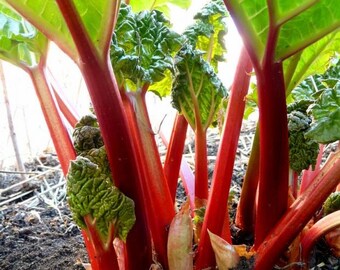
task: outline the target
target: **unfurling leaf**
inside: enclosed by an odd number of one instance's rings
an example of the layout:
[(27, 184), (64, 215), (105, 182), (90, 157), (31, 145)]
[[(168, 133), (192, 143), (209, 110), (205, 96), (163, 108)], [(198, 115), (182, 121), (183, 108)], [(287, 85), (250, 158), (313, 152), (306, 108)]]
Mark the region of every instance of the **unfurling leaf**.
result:
[(189, 205), (188, 203), (182, 207), (182, 208), (176, 215), (172, 221), (170, 226), (168, 240), (168, 247), (167, 245), (168, 253), (168, 261), (170, 270), (193, 270), (193, 253), (192, 249), (193, 233), (193, 227), (189, 210)]
[(176, 33), (169, 29), (170, 24), (168, 20), (164, 17), (162, 13), (156, 10), (133, 13), (130, 6), (122, 4), (112, 41), (111, 48), (111, 62), (119, 85), (124, 85), (126, 89), (135, 91), (139, 89), (142, 85), (146, 83), (151, 85), (164, 79), (166, 70), (173, 70), (173, 56), (181, 46), (182, 40), (179, 34)]
[(184, 33), (183, 33), (188, 40), (191, 45), (197, 50), (204, 51), (203, 58), (213, 66), (217, 73), (217, 63), (224, 60), (224, 55), (226, 52), (226, 48), (224, 43), (224, 39), (226, 32), (227, 27), (225, 19), (227, 18), (228, 14), (225, 6), (222, 0), (213, 0), (204, 6), (200, 12), (195, 15), (194, 19), (196, 20), (194, 24), (186, 29)]
[(76, 125), (73, 135), (74, 144), (77, 151), (78, 156), (76, 160), (72, 161), (67, 176), (67, 189), (68, 201), (76, 223), (82, 228), (86, 228), (85, 217), (92, 221), (103, 241), (106, 242), (110, 240), (110, 228), (113, 224), (115, 235), (112, 237), (117, 237), (125, 241), (128, 233), (134, 224), (135, 220), (134, 207), (134, 202), (123, 194), (114, 186), (107, 156), (96, 118), (93, 114), (82, 117)]
[(76, 125), (72, 137), (73, 135), (74, 146), (78, 156), (94, 148), (101, 148), (104, 144), (100, 131), (96, 117), (93, 115), (87, 115), (82, 117)]
[[(195, 130), (196, 125), (201, 124), (204, 130), (209, 127), (213, 120), (221, 104), (221, 102), (227, 95), (226, 89), (215, 73), (212, 67), (202, 57), (202, 52), (193, 49), (192, 45), (184, 45), (175, 57), (176, 73), (172, 91), (172, 104), (179, 112), (183, 114), (190, 125)], [(196, 123), (197, 120), (201, 123)]]
[(217, 265), (219, 270), (227, 270), (236, 267), (239, 261), (239, 256), (238, 254), (232, 245), (231, 245), (226, 241), (220, 237), (218, 235), (214, 234), (208, 230), (209, 235), (213, 250), (214, 250)]
[(109, 231), (110, 225), (114, 225), (115, 231), (115, 236), (125, 241), (129, 231), (135, 223), (134, 202), (123, 194), (114, 186), (109, 176), (97, 165), (91, 162), (89, 159), (80, 156), (74, 161), (72, 161), (67, 177), (67, 187), (68, 201), (76, 223), (82, 228), (86, 228), (86, 224), (84, 220), (84, 216), (90, 216), (102, 239), (106, 242), (109, 235)]

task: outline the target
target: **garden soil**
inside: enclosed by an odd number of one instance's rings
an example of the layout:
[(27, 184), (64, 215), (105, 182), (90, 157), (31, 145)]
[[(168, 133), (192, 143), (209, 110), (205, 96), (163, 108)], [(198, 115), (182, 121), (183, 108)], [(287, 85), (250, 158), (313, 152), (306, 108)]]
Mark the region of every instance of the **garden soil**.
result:
[[(38, 174), (35, 180), (28, 181), (23, 184), (16, 184), (23, 181), (20, 175), (6, 171), (0, 172), (0, 270), (41, 270), (86, 269), (89, 261), (80, 230), (74, 223), (66, 201), (65, 188), (56, 157), (51, 154), (45, 154), (26, 163), (27, 171)], [(231, 220), (234, 216), (243, 177), (245, 171), (254, 129), (254, 126), (244, 126), (240, 139), (231, 190), (233, 195), (230, 199)], [(310, 269), (335, 270), (340, 268), (340, 260), (332, 255), (324, 240), (320, 240), (312, 251), (310, 261)], [(209, 132), (208, 141), (209, 169), (212, 174), (218, 146), (218, 131)], [(232, 227), (234, 245), (246, 241), (251, 243), (252, 239), (245, 235), (241, 235), (235, 226)], [(189, 164), (193, 166), (192, 157), (194, 146), (189, 137), (185, 156)], [(185, 200), (185, 191), (179, 182), (177, 197), (178, 206)], [(252, 269), (252, 260), (242, 259), (237, 269)], [(160, 154), (164, 153), (164, 148), (160, 147)], [(285, 269), (279, 267), (275, 269)]]

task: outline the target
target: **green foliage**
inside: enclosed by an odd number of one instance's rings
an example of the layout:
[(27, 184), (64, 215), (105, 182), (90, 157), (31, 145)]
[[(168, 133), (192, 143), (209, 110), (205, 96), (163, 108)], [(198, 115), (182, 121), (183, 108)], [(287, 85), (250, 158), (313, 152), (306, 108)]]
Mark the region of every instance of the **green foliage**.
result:
[[(25, 0), (4, 0), (19, 12), (50, 39), (54, 42), (75, 61), (78, 61), (78, 53), (70, 32), (56, 1), (36, 0), (29, 1)], [(83, 28), (94, 48), (97, 52), (99, 56), (106, 56), (106, 49), (112, 33), (112, 19), (115, 15), (114, 13), (115, 7), (120, 1), (104, 0), (89, 1), (77, 0), (73, 0), (72, 3), (74, 6)]]
[(169, 29), (169, 21), (164, 17), (162, 13), (156, 10), (133, 13), (130, 6), (122, 4), (120, 10), (115, 32), (112, 39), (111, 52), (111, 57), (112, 65), (118, 81), (119, 85), (124, 85), (127, 90), (138, 90), (143, 84), (152, 84), (160, 81), (165, 78), (165, 74), (166, 70), (173, 70), (173, 56), (180, 47), (182, 40), (180, 36)]
[(199, 120), (205, 130), (207, 129), (212, 122), (223, 98), (227, 96), (226, 89), (215, 73), (213, 69), (202, 57), (202, 52), (193, 49), (191, 45), (184, 45), (175, 57), (176, 73), (172, 91), (172, 103), (175, 108), (186, 117), (187, 121), (194, 130), (196, 126), (196, 120)]
[(180, 7), (181, 8), (186, 9), (190, 7), (192, 1), (190, 0), (146, 0), (142, 1), (138, 0), (130, 0), (130, 4), (134, 12), (139, 12), (145, 10), (158, 10), (162, 12), (169, 18), (170, 14), (169, 4)]
[(288, 108), (288, 119), (289, 141), (289, 157), (290, 165), (291, 169), (299, 173), (304, 169), (308, 169), (310, 165), (315, 166), (318, 154), (319, 149), (318, 144), (314, 140), (306, 138), (305, 134), (308, 130), (312, 121), (310, 117), (306, 113), (307, 108), (313, 102), (310, 100), (302, 100), (292, 104)]
[(82, 228), (86, 228), (86, 224), (84, 219), (87, 215), (94, 221), (97, 229), (101, 236), (103, 241), (108, 240), (110, 226), (113, 225), (115, 229), (115, 236), (125, 241), (128, 233), (134, 224), (135, 220), (134, 209), (134, 204), (132, 200), (122, 194), (117, 188), (113, 186), (110, 176), (103, 172), (100, 166), (83, 157), (79, 156), (76, 160), (71, 162), (70, 170), (67, 176), (67, 187), (68, 201), (76, 223)]
[(327, 88), (333, 88), (339, 80), (340, 72), (340, 60), (338, 57), (334, 57), (330, 62), (327, 69), (324, 73), (320, 74), (316, 74), (307, 78), (303, 81), (292, 91), (292, 95), (294, 100), (309, 99), (315, 99), (319, 97), (323, 90)]
[(109, 164), (98, 125), (96, 117), (92, 115), (86, 115), (77, 124), (73, 135), (74, 143), (78, 156), (76, 160), (72, 162), (67, 177), (67, 187), (68, 201), (75, 220), (81, 228), (86, 228), (86, 224), (84, 218), (87, 216), (95, 221), (95, 225), (104, 241), (108, 239), (110, 226), (114, 225), (116, 236), (124, 240), (135, 221), (134, 208), (134, 204), (132, 200), (122, 194), (113, 184), (113, 180), (110, 173)]
[(340, 61), (338, 57), (334, 57), (330, 62), (329, 68), (327, 70), (324, 74), (317, 74), (306, 79), (295, 88), (292, 92), (292, 96), (295, 100), (300, 101), (307, 99), (309, 100), (309, 107), (307, 111), (312, 120), (312, 122), (309, 129), (305, 131), (305, 137), (320, 143), (329, 143), (340, 139), (340, 85), (339, 81), (340, 67)]
[(313, 120), (310, 130), (306, 133), (306, 137), (314, 140), (320, 143), (330, 143), (340, 139), (340, 85), (339, 83), (333, 88), (324, 90), (314, 104), (309, 108), (309, 112), (312, 116)]
[(328, 197), (323, 206), (323, 210), (325, 215), (331, 214), (333, 212), (340, 210), (340, 192), (338, 191), (336, 192), (334, 192)]
[(224, 38), (226, 34), (227, 25), (225, 19), (227, 18), (228, 14), (223, 1), (219, 0), (213, 0), (203, 7), (201, 11), (194, 16), (195, 22), (192, 26), (188, 27), (183, 34), (185, 35), (191, 45), (196, 49), (205, 52), (203, 58), (212, 65), (217, 72), (217, 62), (225, 60), (224, 55), (226, 52), (226, 48), (224, 42)]
[(47, 52), (47, 46), (48, 42), (45, 36), (19, 15), (7, 7), (0, 3), (0, 58), (12, 63), (21, 67), (26, 67), (30, 68), (35, 66), (39, 63), (42, 56), (46, 56)]
[(306, 48), (302, 51), (295, 55), (287, 59), (283, 62), (286, 90), (286, 94), (289, 95), (293, 89), (297, 87), (304, 79), (310, 76), (317, 74), (324, 74), (329, 67), (329, 59), (336, 57), (335, 52), (339, 52), (340, 36), (340, 31), (336, 31), (329, 34)]
[(226, 4), (233, 9), (234, 17), (238, 18), (238, 22), (246, 32), (253, 50), (260, 63), (265, 53), (268, 39), (269, 24), (280, 29), (276, 46), (275, 55), (275, 61), (283, 60), (303, 49), (334, 30), (340, 26), (340, 2), (336, 0), (322, 0), (312, 2), (308, 0), (300, 1), (274, 1), (270, 6), (266, 0), (257, 1), (249, 0), (242, 1), (230, 0)]

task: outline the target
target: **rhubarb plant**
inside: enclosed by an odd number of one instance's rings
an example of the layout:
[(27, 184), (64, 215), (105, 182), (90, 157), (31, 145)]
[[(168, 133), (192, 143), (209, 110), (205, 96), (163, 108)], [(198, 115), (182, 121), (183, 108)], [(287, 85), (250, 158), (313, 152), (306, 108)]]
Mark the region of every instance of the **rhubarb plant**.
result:
[[(307, 77), (325, 72), (331, 59), (339, 49), (340, 5), (338, 1), (241, 1), (211, 1), (195, 16), (193, 25), (188, 27), (182, 35), (173, 31), (168, 17), (171, 4), (187, 9), (191, 1), (121, 1), (110, 0), (86, 1), (0, 0), (0, 57), (17, 65), (29, 73), (37, 89), (44, 88), (44, 92), (37, 91), (64, 173), (68, 173), (69, 203), (78, 224), (83, 230), (93, 269), (174, 269), (178, 267), (200, 269), (213, 268), (228, 269), (235, 266), (238, 256), (232, 245), (229, 216), (227, 204), (238, 140), (244, 114), (251, 74), (256, 76), (256, 91), (251, 95), (259, 110), (258, 125), (237, 211), (237, 227), (251, 233), (255, 239), (251, 254), (255, 254), (255, 269), (272, 269), (292, 243), (298, 241), (302, 231), (310, 229), (306, 225), (338, 185), (340, 176), (340, 151), (333, 153), (322, 167), (316, 157), (320, 160), (319, 145), (339, 140), (339, 88), (336, 71), (327, 79), (302, 83), (319, 89), (305, 95), (309, 100), (298, 98), (297, 86)], [(57, 98), (49, 88), (46, 64), (48, 44), (54, 42), (78, 65), (86, 83), (96, 117), (84, 117), (75, 127), (73, 145), (61, 118), (60, 111), (70, 115), (70, 110), (61, 97)], [(164, 166), (159, 155), (145, 100), (148, 90), (162, 97), (171, 96), (173, 105), (178, 111)], [(222, 61), (226, 52), (223, 43), (226, 27), (224, 20), (229, 12), (244, 42), (232, 87), (229, 94), (217, 75), (218, 62)], [(206, 133), (214, 121), (223, 101), (228, 95), (228, 100), (211, 187), (208, 188)], [(338, 223), (336, 210), (315, 223), (305, 241), (304, 258), (317, 235), (335, 228)], [(186, 132), (188, 125), (195, 131), (195, 166), (194, 175), (184, 171), (182, 156)], [(290, 168), (294, 170), (296, 176), (311, 165), (317, 167), (311, 181), (292, 196), (289, 181)], [(174, 205), (178, 175), (182, 176), (191, 198), (191, 204), (177, 213)], [(202, 224), (195, 227), (196, 236), (193, 240), (192, 216)], [(229, 255), (235, 259), (232, 263), (225, 260)], [(287, 262), (299, 257), (295, 252)], [(65, 117), (74, 123), (75, 117)], [(288, 106), (293, 97), (295, 102)]]

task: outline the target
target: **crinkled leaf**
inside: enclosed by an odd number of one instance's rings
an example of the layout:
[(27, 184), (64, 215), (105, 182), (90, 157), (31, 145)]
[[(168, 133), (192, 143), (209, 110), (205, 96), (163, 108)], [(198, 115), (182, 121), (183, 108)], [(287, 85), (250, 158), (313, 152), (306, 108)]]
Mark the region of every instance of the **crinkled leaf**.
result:
[(198, 119), (204, 129), (207, 129), (212, 122), (223, 98), (227, 96), (226, 89), (215, 73), (213, 69), (201, 56), (202, 52), (195, 50), (193, 50), (191, 45), (184, 45), (175, 58), (176, 74), (172, 91), (172, 104), (179, 112), (183, 114), (193, 129), (196, 127), (196, 119)]
[(283, 62), (285, 78), (286, 90), (287, 95), (291, 93), (292, 90), (300, 84), (302, 80), (303, 80), (309, 76), (316, 74), (323, 74), (329, 66), (329, 60), (333, 57), (336, 52), (340, 52), (340, 32), (333, 32), (308, 47), (301, 52), (287, 59)]
[(189, 205), (188, 203), (182, 207), (182, 208), (176, 215), (172, 221), (169, 230), (167, 247), (168, 253), (168, 261), (170, 270), (179, 270), (177, 269), (186, 270), (193, 270), (193, 253), (192, 249), (193, 233), (193, 226), (191, 218), (189, 211)]
[(309, 0), (297, 1), (280, 1), (278, 0), (269, 2), (264, 0), (257, 1), (249, 0), (241, 1), (235, 0), (231, 0), (226, 3), (232, 9), (237, 22), (244, 30), (252, 46), (252, 50), (260, 62), (263, 58), (267, 44), (269, 28), (269, 13), (272, 18), (272, 26), (279, 30), (275, 53), (275, 61), (283, 60), (303, 49), (336, 29), (340, 26), (340, 1), (336, 0), (327, 0), (313, 1)]
[(289, 135), (289, 160), (291, 169), (298, 173), (305, 169), (308, 169), (311, 165), (314, 169), (319, 151), (319, 145), (315, 141), (304, 137), (305, 130), (309, 128), (310, 119), (302, 113), (297, 111), (294, 111), (288, 115)]
[(224, 38), (226, 34), (227, 25), (226, 24), (226, 19), (228, 15), (227, 11), (224, 4), (222, 0), (213, 0), (203, 7), (201, 11), (196, 14), (194, 18), (195, 22), (192, 26), (188, 27), (183, 34), (188, 39), (190, 44), (196, 49), (204, 52), (203, 58), (210, 63), (215, 68), (215, 72), (217, 72), (217, 62), (225, 60), (224, 56), (226, 52), (226, 48), (224, 42)]
[(122, 4), (119, 15), (114, 35), (112, 40), (111, 53), (111, 61), (119, 84), (123, 84), (131, 90), (139, 89), (144, 83), (152, 84), (160, 81), (164, 79), (166, 70), (173, 70), (173, 56), (179, 48), (181, 44), (181, 39), (179, 35), (169, 29), (169, 21), (158, 11), (146, 11), (134, 14), (129, 6)]
[(320, 143), (328, 143), (333, 142), (340, 139), (340, 83), (335, 88), (331, 89), (327, 89), (323, 91), (319, 98), (317, 99), (315, 104), (310, 107), (309, 111), (312, 116), (313, 120), (310, 130), (306, 133), (306, 137), (310, 138)]
[(120, 192), (117, 188), (113, 186), (110, 175), (102, 171), (101, 167), (86, 158), (80, 156), (74, 161), (72, 161), (67, 177), (67, 187), (68, 201), (75, 220), (81, 228), (87, 228), (83, 217), (90, 216), (95, 221), (95, 225), (103, 241), (107, 241), (111, 224), (114, 225), (116, 236), (125, 241), (128, 233), (134, 224), (135, 220), (134, 207), (134, 202)]
[(215, 234), (214, 234), (208, 230), (209, 235), (212, 247), (214, 251), (217, 265), (219, 270), (227, 270), (232, 269), (236, 267), (239, 261), (239, 256), (234, 247), (222, 238)]
[(169, 4), (177, 6), (183, 9), (186, 9), (190, 7), (192, 1), (190, 0), (148, 0), (144, 1), (136, 0), (130, 0), (130, 5), (131, 5), (134, 12), (139, 12), (145, 10), (154, 10), (152, 9), (158, 10), (162, 12), (169, 18), (170, 14)]
[(48, 42), (46, 37), (18, 14), (5, 6), (4, 4), (0, 3), (0, 58), (19, 66), (24, 67), (34, 67), (39, 63), (41, 56), (46, 56), (47, 52), (47, 46)]
[(83, 117), (82, 117), (76, 125), (73, 134), (73, 143), (78, 155), (85, 153), (90, 150), (94, 148), (101, 148), (104, 144), (100, 131), (96, 117), (93, 115), (88, 115)]

